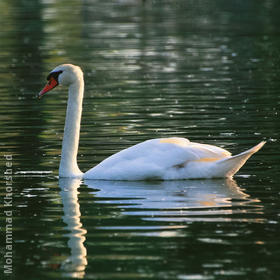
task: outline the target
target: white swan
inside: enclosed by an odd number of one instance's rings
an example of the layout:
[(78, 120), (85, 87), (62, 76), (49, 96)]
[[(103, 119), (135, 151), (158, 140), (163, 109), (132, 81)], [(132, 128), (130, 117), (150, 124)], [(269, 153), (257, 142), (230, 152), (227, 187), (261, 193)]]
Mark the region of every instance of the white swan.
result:
[(226, 177), (232, 177), (243, 165), (249, 157), (260, 149), (265, 143), (264, 141), (250, 149), (240, 154), (233, 156), (226, 150), (215, 146), (191, 142), (187, 139), (174, 137), (148, 140), (121, 151), (109, 157), (96, 166), (84, 173), (81, 172), (77, 164), (77, 156), (79, 140), (80, 125), (82, 110), (82, 104), (84, 89), (83, 73), (79, 67), (71, 64), (64, 64), (58, 66), (50, 72), (47, 78), (48, 83), (38, 95), (39, 98), (59, 84), (64, 85), (69, 87), (68, 100), (61, 158), (59, 169), (59, 177), (78, 177), (88, 179), (119, 180), (136, 180), (157, 179), (168, 180), (205, 178)]

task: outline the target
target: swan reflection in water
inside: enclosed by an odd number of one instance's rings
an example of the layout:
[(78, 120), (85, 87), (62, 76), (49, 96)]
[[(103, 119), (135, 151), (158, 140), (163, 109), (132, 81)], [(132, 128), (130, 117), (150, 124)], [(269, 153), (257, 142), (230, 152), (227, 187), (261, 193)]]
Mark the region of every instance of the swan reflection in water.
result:
[[(151, 221), (160, 220), (173, 222), (170, 226), (164, 226), (163, 233), (158, 236), (165, 236), (164, 232), (167, 229), (172, 229), (176, 231), (177, 227), (174, 227), (174, 222), (179, 222), (178, 228), (182, 228), (182, 221), (190, 222), (199, 221), (235, 221), (239, 219), (243, 222), (249, 221), (244, 214), (255, 213), (262, 208), (257, 199), (253, 199), (240, 188), (234, 180), (224, 179), (219, 180), (197, 180), (175, 181), (157, 181), (143, 182), (87, 180), (83, 183), (92, 189), (90, 200), (92, 199), (92, 203), (100, 204), (101, 211), (108, 206), (111, 208), (118, 209), (121, 215), (133, 215), (140, 220), (143, 219)], [(84, 229), (80, 219), (81, 215), (78, 197), (78, 189), (82, 181), (79, 179), (63, 178), (58, 180), (61, 190), (60, 194), (62, 198), (64, 214), (63, 221), (67, 224), (66, 228), (69, 232), (69, 238), (68, 245), (71, 250), (71, 255), (62, 263), (62, 269), (76, 277), (83, 278), (85, 269), (87, 265), (87, 251), (84, 244), (87, 231)], [(95, 230), (121, 228), (126, 229), (122, 219), (122, 227), (111, 227), (99, 225)], [(142, 234), (146, 227), (139, 224), (139, 226), (135, 225), (135, 230), (142, 228)], [(230, 214), (239, 214), (240, 217), (233, 216)], [(255, 222), (261, 222), (256, 219)], [(115, 215), (115, 211), (111, 215)]]
[(84, 229), (80, 219), (81, 218), (80, 205), (78, 199), (78, 189), (81, 183), (80, 179), (65, 178), (61, 178), (59, 181), (60, 193), (63, 205), (63, 212), (64, 210), (63, 221), (68, 226), (64, 227), (70, 232), (66, 235), (69, 236), (68, 245), (71, 250), (71, 254), (62, 264), (61, 268), (65, 271), (69, 272), (71, 277), (79, 278), (83, 278), (85, 273), (85, 269), (87, 265), (87, 251), (84, 245), (85, 237), (87, 231)]
[[(128, 215), (136, 215), (146, 219), (159, 220), (163, 219), (173, 221), (198, 221), (195, 216), (200, 215), (200, 220), (209, 221), (209, 216), (219, 214), (219, 220), (235, 220), (227, 214), (247, 213), (251, 211), (255, 212), (260, 209), (259, 200), (253, 199), (241, 189), (233, 179), (219, 179), (214, 180), (192, 180), (170, 181), (157, 181), (143, 182), (137, 181), (133, 182), (123, 181), (103, 181), (85, 180), (85, 184), (89, 187), (95, 189), (94, 196), (103, 199), (95, 201), (95, 203), (106, 203), (119, 204), (123, 214)], [(218, 217), (214, 218), (218, 221)], [(253, 206), (248, 208), (249, 205)]]

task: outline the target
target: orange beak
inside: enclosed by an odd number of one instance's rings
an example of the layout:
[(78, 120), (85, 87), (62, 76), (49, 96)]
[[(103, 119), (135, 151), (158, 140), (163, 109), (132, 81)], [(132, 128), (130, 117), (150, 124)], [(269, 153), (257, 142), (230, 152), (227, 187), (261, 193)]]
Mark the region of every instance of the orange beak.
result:
[(39, 99), (47, 92), (51, 90), (57, 86), (58, 84), (57, 80), (53, 77), (52, 78), (51, 76), (49, 81), (44, 88), (40, 91), (38, 95), (38, 99)]

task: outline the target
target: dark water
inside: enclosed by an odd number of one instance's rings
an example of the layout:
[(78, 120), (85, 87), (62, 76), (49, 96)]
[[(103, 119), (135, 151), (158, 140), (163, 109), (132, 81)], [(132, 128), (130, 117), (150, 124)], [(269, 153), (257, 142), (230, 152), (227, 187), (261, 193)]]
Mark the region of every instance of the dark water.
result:
[[(255, 1), (127, 1), (43, 1), (5, 0), (0, 3), (0, 106), (1, 183), (1, 279), (204, 279), (279, 279), (280, 267), (279, 213), (280, 205), (279, 173), (280, 43), (280, 6), (277, 0)], [(66, 103), (66, 90), (58, 88), (39, 101), (34, 97), (44, 84), (47, 73), (57, 65), (66, 62), (80, 65), (84, 71), (86, 86), (78, 163), (84, 172), (113, 153), (146, 139), (167, 136), (182, 136), (194, 141), (221, 146), (236, 154), (263, 140), (269, 141), (240, 171), (234, 180), (196, 180), (168, 182), (116, 182), (61, 180), (57, 179)]]

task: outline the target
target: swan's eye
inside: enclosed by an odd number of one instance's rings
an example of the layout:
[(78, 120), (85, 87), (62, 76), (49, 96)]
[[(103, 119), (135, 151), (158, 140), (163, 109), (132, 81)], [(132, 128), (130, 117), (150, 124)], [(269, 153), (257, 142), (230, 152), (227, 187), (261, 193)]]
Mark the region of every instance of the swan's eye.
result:
[(47, 77), (47, 79), (49, 82), (50, 83), (51, 78), (55, 79), (58, 84), (58, 79), (59, 75), (64, 71), (57, 71), (55, 72), (51, 72)]
[(46, 86), (42, 89), (38, 95), (38, 98), (40, 98), (47, 92), (51, 90), (57, 86), (59, 85), (58, 79), (59, 75), (64, 71), (57, 71), (55, 72), (51, 72), (47, 77), (48, 82)]

